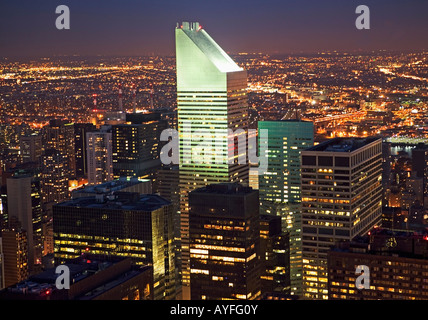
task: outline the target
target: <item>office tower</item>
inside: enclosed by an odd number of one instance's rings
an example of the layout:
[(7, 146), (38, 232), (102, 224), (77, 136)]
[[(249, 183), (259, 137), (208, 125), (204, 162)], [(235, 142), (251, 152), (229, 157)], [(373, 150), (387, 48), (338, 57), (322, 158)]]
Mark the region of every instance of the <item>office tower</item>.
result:
[(265, 296), (274, 293), (280, 293), (284, 295), (289, 295), (291, 291), (290, 290), (290, 251), (289, 234), (282, 231), (281, 222), (281, 217), (272, 215), (260, 215), (260, 258), (262, 267), (261, 276), (262, 294)]
[(87, 158), (87, 143), (86, 134), (89, 132), (95, 131), (96, 127), (91, 123), (74, 123), (75, 141), (75, 151), (76, 173), (76, 177), (82, 178), (86, 178), (88, 169)]
[(382, 209), (382, 216), (381, 225), (383, 228), (394, 229), (401, 229), (401, 230), (405, 229), (405, 217), (400, 207), (395, 207), (383, 206)]
[(157, 193), (162, 197), (166, 199), (172, 203), (175, 216), (174, 220), (175, 232), (175, 237), (178, 239), (180, 236), (180, 218), (178, 214), (179, 210), (180, 201), (179, 186), (179, 170), (178, 165), (172, 165), (170, 166), (164, 166), (158, 170), (157, 175)]
[(4, 286), (7, 287), (23, 280), (27, 278), (29, 273), (28, 262), (28, 250), (27, 235), (26, 231), (18, 227), (19, 228), (13, 228), (2, 230), (1, 235), (2, 252), (3, 256), (3, 266)]
[(259, 298), (261, 294), (261, 269), (259, 253), (260, 237), (258, 191), (235, 183), (222, 183), (199, 188), (189, 193), (190, 276), (191, 300), (197, 300), (246, 299), (250, 300)]
[[(239, 67), (209, 35), (198, 23), (185, 22), (175, 30), (176, 48), (177, 92), (178, 126), (180, 159), (179, 163), (180, 185), (181, 245), (183, 299), (190, 298), (189, 285), (189, 251), (188, 192), (210, 184), (224, 182), (236, 182), (248, 184), (249, 167), (246, 155), (248, 126), (247, 83), (246, 71)], [(229, 129), (233, 130), (235, 143), (229, 144)], [(194, 157), (194, 153), (205, 156), (203, 160)], [(239, 141), (245, 150), (239, 150), (236, 146)], [(238, 161), (239, 156), (243, 157), (246, 161)], [(205, 136), (201, 141), (200, 134)], [(198, 148), (204, 149), (198, 153)]]
[(113, 174), (115, 179), (122, 176), (126, 177), (149, 178), (154, 179), (155, 173), (161, 166), (160, 155), (162, 144), (160, 141), (161, 132), (167, 128), (167, 122), (160, 119), (160, 113), (142, 114), (127, 114), (127, 124), (120, 124), (112, 126), (113, 160)]
[[(260, 209), (262, 214), (266, 214), (277, 215), (281, 217), (283, 231), (289, 233), (290, 237), (290, 267), (291, 287), (292, 293), (301, 296), (302, 292), (302, 253), (301, 230), (302, 226), (301, 214), (300, 155), (301, 151), (312, 146), (314, 138), (314, 127), (312, 122), (295, 120), (281, 120), (279, 121), (259, 121), (258, 124), (260, 139), (259, 148), (263, 145), (267, 145), (267, 169), (259, 175)], [(261, 130), (267, 130), (268, 134), (266, 138), (260, 135)]]
[(415, 176), (423, 179), (423, 184), (424, 202), (425, 208), (428, 204), (428, 146), (422, 143), (416, 146), (412, 151), (412, 171), (417, 175)]
[[(380, 228), (370, 229), (370, 235), (349, 241), (338, 243), (328, 254), (328, 262), (329, 274), (328, 279), (329, 299), (336, 300), (342, 299), (351, 300), (428, 300), (428, 287), (425, 282), (428, 268), (428, 245), (427, 236), (420, 233), (397, 231)], [(356, 273), (356, 268), (359, 264), (369, 267), (369, 289), (356, 289), (356, 279), (362, 273)]]
[(42, 240), (42, 206), (40, 180), (32, 175), (30, 174), (15, 174), (15, 175), (7, 179), (7, 201), (9, 220), (9, 227), (12, 220), (19, 221), (21, 227), (25, 230), (28, 244), (28, 267), (31, 273), (36, 267), (41, 264), (42, 252), (43, 245)]
[(55, 247), (55, 260), (59, 262), (79, 256), (83, 253), (87, 253), (127, 257), (131, 257), (136, 265), (149, 265), (153, 267), (154, 295), (155, 300), (168, 299), (175, 299), (175, 273), (173, 239), (172, 206), (170, 202), (156, 195), (141, 195), (137, 192), (126, 192), (117, 191), (106, 194), (101, 193), (94, 196), (77, 198), (57, 204), (53, 206), (53, 224)]
[(367, 138), (337, 138), (326, 141), (308, 149), (302, 151), (302, 239), (303, 271), (303, 298), (312, 299), (328, 299), (327, 282), (328, 278), (327, 263), (327, 253), (336, 240), (349, 240), (365, 234), (375, 225), (380, 223), (382, 210), (382, 187), (381, 183), (382, 175), (381, 139), (374, 137)]
[(112, 149), (112, 135), (110, 126), (104, 126), (98, 131), (86, 133), (87, 159), (88, 185), (94, 185), (113, 180), (113, 172)]
[(170, 201), (173, 207), (173, 214), (174, 236), (175, 259), (176, 271), (176, 279), (180, 279), (180, 271), (178, 267), (181, 262), (179, 249), (180, 247), (180, 216), (179, 212), (180, 206), (179, 173), (179, 169), (178, 165), (165, 165), (157, 171), (156, 192), (162, 197)]
[(23, 163), (32, 162), (40, 163), (43, 150), (42, 135), (36, 134), (29, 135), (20, 137), (20, 148), (22, 160)]
[(59, 119), (55, 119), (50, 121), (48, 126), (44, 127), (45, 135), (44, 144), (46, 149), (55, 149), (62, 154), (66, 162), (66, 170), (67, 178), (69, 179), (76, 176), (75, 138), (74, 124)]
[(61, 152), (55, 149), (47, 149), (42, 157), (42, 172), (41, 176), (43, 201), (44, 204), (55, 203), (65, 200), (69, 197), (68, 180), (69, 180), (68, 171), (68, 160)]
[(55, 286), (58, 275), (55, 268), (50, 268), (40, 273), (33, 275), (18, 283), (7, 288), (0, 293), (0, 300), (118, 300), (153, 300), (153, 287), (152, 268), (149, 266), (133, 266), (131, 258), (85, 254), (75, 259), (68, 260), (63, 264), (70, 269), (70, 289), (59, 289)]

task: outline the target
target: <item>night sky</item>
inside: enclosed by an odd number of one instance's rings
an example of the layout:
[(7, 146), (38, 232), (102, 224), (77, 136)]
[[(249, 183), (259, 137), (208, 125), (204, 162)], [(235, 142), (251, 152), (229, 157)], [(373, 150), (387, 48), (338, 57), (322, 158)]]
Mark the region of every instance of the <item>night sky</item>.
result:
[[(1, 0), (0, 5), (0, 57), (33, 57), (76, 54), (80, 55), (135, 56), (151, 54), (174, 55), (174, 29), (177, 21), (199, 21), (206, 30), (227, 52), (300, 53), (332, 51), (410, 50), (428, 49), (428, 0), (420, 0), (292, 0), (155, 0), (151, 1), (139, 0), (76, 0), (70, 1), (54, 0)], [(355, 12), (356, 7), (363, 4), (369, 6), (371, 15), (371, 30), (358, 30), (355, 26), (355, 21), (358, 16)], [(55, 26), (57, 5), (68, 5), (71, 15), (71, 30), (57, 30)]]

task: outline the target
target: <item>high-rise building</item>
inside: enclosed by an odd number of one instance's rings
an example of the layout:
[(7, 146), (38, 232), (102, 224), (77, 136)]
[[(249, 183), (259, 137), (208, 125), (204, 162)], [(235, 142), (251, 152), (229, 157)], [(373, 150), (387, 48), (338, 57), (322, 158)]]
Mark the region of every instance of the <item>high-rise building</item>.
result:
[(93, 185), (100, 184), (108, 181), (113, 180), (113, 172), (112, 149), (112, 135), (110, 126), (104, 126), (98, 131), (85, 133), (87, 141), (86, 144), (87, 149), (86, 153), (87, 157), (87, 168), (88, 184)]
[[(428, 300), (428, 287), (426, 280), (428, 265), (428, 239), (426, 234), (390, 230), (382, 228), (371, 229), (368, 236), (356, 238), (352, 241), (344, 241), (337, 244), (328, 252), (328, 291), (329, 299), (336, 300)], [(365, 266), (369, 270), (356, 272), (356, 266)], [(359, 276), (367, 271), (369, 272), (365, 279), (358, 280)], [(358, 289), (356, 283), (368, 286)]]
[[(225, 182), (236, 182), (248, 184), (249, 168), (247, 157), (248, 110), (246, 89), (247, 85), (247, 75), (245, 70), (238, 66), (198, 23), (184, 22), (175, 29), (176, 49), (177, 95), (179, 149), (180, 157), (179, 162), (181, 233), (181, 248), (183, 299), (188, 299), (190, 295), (189, 286), (190, 275), (189, 264), (189, 213), (188, 192), (210, 184)], [(246, 150), (237, 150), (237, 141)], [(234, 134), (235, 143), (229, 143), (229, 138)]]
[(88, 165), (87, 160), (88, 162), (87, 153), (87, 138), (86, 134), (89, 132), (95, 131), (96, 127), (91, 123), (74, 123), (75, 139), (75, 151), (76, 173), (76, 177), (83, 178), (87, 177)]
[(257, 299), (261, 296), (261, 269), (259, 253), (260, 237), (258, 191), (235, 183), (214, 184), (189, 192), (189, 203), (190, 207), (189, 218), (190, 252), (190, 276), (191, 300), (197, 300), (246, 299), (250, 300)]
[(28, 246), (28, 250), (27, 254), (28, 258), (28, 267), (30, 272), (34, 272), (36, 266), (41, 264), (43, 244), (42, 239), (42, 206), (41, 195), (40, 180), (29, 174), (25, 174), (21, 175), (17, 174), (7, 179), (7, 201), (9, 221), (15, 220), (19, 221), (21, 227), (25, 230)]
[(167, 128), (167, 121), (161, 119), (159, 113), (154, 113), (146, 114), (142, 113), (138, 114), (127, 114), (127, 119), (128, 123), (115, 125), (112, 126), (113, 161), (113, 173), (115, 179), (123, 176), (126, 177), (149, 178), (154, 179), (156, 171), (161, 167), (160, 154), (162, 146), (160, 140), (161, 132)]
[[(258, 124), (260, 141), (259, 148), (262, 149), (262, 145), (267, 146), (267, 169), (259, 175), (260, 210), (262, 214), (277, 215), (281, 217), (283, 231), (289, 233), (290, 239), (290, 272), (292, 294), (300, 296), (302, 293), (302, 253), (301, 230), (302, 226), (301, 213), (301, 188), (300, 155), (301, 151), (313, 146), (314, 136), (314, 129), (313, 122), (296, 120), (281, 120), (279, 121), (259, 121)], [(267, 136), (260, 135), (261, 130), (267, 130)]]
[(173, 239), (172, 206), (170, 202), (156, 195), (141, 195), (137, 192), (124, 192), (116, 191), (108, 194), (102, 193), (87, 197), (80, 197), (54, 205), (53, 210), (53, 224), (55, 247), (55, 260), (59, 262), (78, 257), (83, 253), (128, 257), (132, 258), (136, 265), (149, 265), (153, 267), (154, 294), (155, 300), (170, 299), (175, 299), (175, 273)]
[(290, 251), (289, 234), (282, 231), (281, 220), (281, 216), (267, 215), (260, 215), (260, 256), (262, 267), (261, 277), (262, 293), (265, 296), (275, 293), (279, 293), (285, 295), (290, 295)]
[(66, 200), (69, 196), (68, 180), (69, 182), (67, 158), (59, 151), (55, 149), (47, 149), (42, 157), (42, 171), (41, 176), (42, 188), (43, 202), (44, 204), (51, 203), (55, 203)]
[(428, 146), (424, 144), (418, 144), (412, 151), (412, 170), (416, 176), (423, 179), (423, 184), (424, 204), (426, 208), (428, 205)]
[(3, 256), (3, 268), (4, 286), (7, 287), (23, 280), (27, 278), (29, 273), (28, 262), (28, 251), (27, 234), (22, 228), (11, 228), (9, 229), (2, 230), (1, 235), (1, 241), (2, 247), (1, 251)]
[(65, 160), (66, 164), (66, 174), (68, 179), (76, 176), (75, 143), (75, 137), (74, 124), (59, 119), (55, 119), (50, 121), (48, 126), (44, 127), (44, 134), (45, 132), (44, 143), (45, 149), (55, 149), (62, 154)]
[(328, 278), (327, 261), (327, 254), (334, 242), (340, 240), (349, 240), (367, 233), (370, 229), (381, 221), (382, 209), (382, 155), (381, 139), (374, 137), (366, 138), (334, 138), (302, 151), (302, 245), (303, 267), (303, 298), (310, 299), (328, 299), (327, 282)]
[(32, 162), (40, 163), (43, 150), (42, 135), (36, 134), (29, 135), (20, 137), (20, 148), (22, 160), (23, 163)]

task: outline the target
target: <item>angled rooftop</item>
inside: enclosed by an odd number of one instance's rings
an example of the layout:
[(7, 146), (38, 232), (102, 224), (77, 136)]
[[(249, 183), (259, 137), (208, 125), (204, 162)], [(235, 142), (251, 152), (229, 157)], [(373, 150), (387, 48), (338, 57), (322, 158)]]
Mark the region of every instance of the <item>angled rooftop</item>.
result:
[(238, 66), (230, 57), (211, 37), (202, 27), (198, 22), (184, 22), (176, 27), (183, 30), (183, 31), (204, 54), (217, 68), (221, 72), (229, 72), (242, 71), (243, 69)]

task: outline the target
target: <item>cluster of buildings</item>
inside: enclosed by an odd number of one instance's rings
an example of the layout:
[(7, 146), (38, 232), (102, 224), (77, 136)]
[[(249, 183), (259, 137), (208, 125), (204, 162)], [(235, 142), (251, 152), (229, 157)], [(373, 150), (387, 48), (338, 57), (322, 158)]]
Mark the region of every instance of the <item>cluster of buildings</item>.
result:
[[(428, 153), (422, 144), (417, 147), (411, 167), (421, 185), (419, 190), (414, 182), (404, 183), (407, 162), (388, 155), (388, 147), (380, 136), (338, 137), (316, 141), (316, 124), (291, 113), (284, 119), (257, 121), (258, 136), (256, 146), (250, 145), (246, 71), (235, 63), (198, 23), (184, 23), (176, 27), (177, 119), (166, 119), (161, 111), (125, 113), (121, 107), (92, 123), (72, 123), (62, 120), (53, 120), (38, 134), (22, 135), (20, 150), (2, 159), (0, 268), (0, 299), (123, 299), (188, 300), (254, 299), (279, 300), (302, 299), (418, 299), (428, 294), (424, 281), (428, 238), (424, 222)], [(178, 163), (162, 163), (160, 155), (168, 142), (160, 138), (163, 131), (169, 128), (178, 129)], [(69, 291), (55, 287), (55, 267), (61, 264), (69, 266), (73, 283)], [(371, 271), (370, 288), (362, 290), (355, 287), (357, 265), (367, 265)], [(248, 152), (257, 150), (259, 160), (268, 162), (266, 168), (250, 162)], [(401, 191), (400, 206), (391, 205), (395, 187)], [(209, 155), (204, 161), (191, 161), (194, 153)], [(194, 140), (193, 132), (204, 133), (204, 138)], [(411, 184), (413, 198), (404, 196)], [(418, 204), (423, 207), (417, 214), (411, 209)], [(406, 224), (394, 224), (401, 217)], [(403, 198), (407, 199), (408, 207), (402, 206)], [(229, 129), (235, 134), (231, 140)]]

